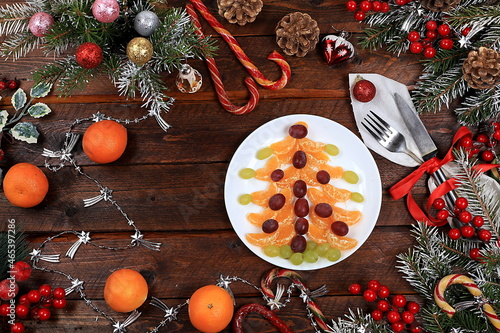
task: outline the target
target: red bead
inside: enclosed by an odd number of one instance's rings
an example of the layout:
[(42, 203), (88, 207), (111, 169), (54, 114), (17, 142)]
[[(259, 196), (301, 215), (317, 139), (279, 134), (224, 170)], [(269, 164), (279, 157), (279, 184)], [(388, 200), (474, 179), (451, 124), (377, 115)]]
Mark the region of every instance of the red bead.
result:
[(450, 33), (451, 29), (450, 29), (449, 25), (445, 24), (443, 24), (438, 27), (438, 33), (442, 36), (446, 36)]
[(380, 1), (376, 0), (372, 2), (372, 7), (373, 11), (378, 12), (380, 12), (382, 8), (382, 3)]
[(407, 324), (409, 324), (413, 323), (415, 319), (413, 314), (412, 313), (408, 311), (404, 311), (401, 315), (402, 321)]
[(376, 321), (380, 321), (383, 317), (383, 312), (379, 310), (373, 310), (371, 313), (372, 318)]
[(388, 2), (382, 2), (381, 5), (381, 10), (379, 10), (383, 13), (387, 13), (390, 9), (390, 6)]
[(448, 38), (443, 38), (440, 42), (440, 47), (445, 50), (451, 50), (453, 48), (453, 44), (454, 44), (452, 39)]
[(55, 288), (53, 292), (53, 294), (54, 298), (59, 299), (61, 299), (65, 297), (66, 295), (65, 289), (63, 288)]
[(406, 306), (406, 310), (413, 314), (419, 313), (420, 307), (418, 303), (413, 301), (409, 301)]
[(418, 42), (414, 42), (410, 43), (410, 52), (414, 53), (418, 53), (422, 52), (423, 48), (423, 47), (422, 43)]
[(27, 293), (28, 300), (32, 303), (38, 303), (40, 300), (41, 296), (39, 291), (37, 290), (32, 290)]
[(388, 312), (386, 316), (388, 321), (391, 323), (393, 323), (398, 322), (401, 318), (399, 312), (395, 311), (396, 310), (392, 310)]
[(472, 225), (475, 227), (479, 228), (483, 226), (484, 224), (484, 218), (480, 216), (474, 216), (472, 220)]
[(346, 8), (348, 11), (355, 12), (357, 8), (357, 2), (353, 0), (350, 0), (346, 2)]
[(371, 10), (372, 9), (372, 5), (370, 1), (366, 0), (362, 0), (360, 4), (360, 10), (364, 11), (362, 12), (367, 12)]
[(365, 18), (365, 13), (363, 11), (359, 10), (360, 11), (356, 11), (354, 15), (354, 19), (358, 21), (363, 21)]
[(5, 303), (0, 305), (0, 316), (6, 317), (10, 312), (9, 304)]
[(374, 291), (377, 291), (379, 289), (381, 285), (379, 281), (377, 280), (370, 280), (367, 285), (368, 289), (370, 289)]
[(470, 255), (471, 259), (476, 260), (479, 258), (480, 254), (480, 249), (478, 248), (472, 248), (469, 253), (469, 257)]
[(29, 309), (28, 306), (22, 304), (18, 304), (16, 307), (15, 312), (16, 310), (16, 315), (21, 318), (25, 318), (27, 317), (29, 313)]
[(372, 302), (376, 300), (377, 296), (376, 292), (370, 289), (368, 289), (364, 291), (363, 295), (364, 299), (368, 302)]
[(468, 200), (464, 197), (460, 197), (456, 199), (455, 203), (455, 207), (456, 207), (461, 210), (466, 209), (468, 206)]
[(459, 219), (462, 223), (467, 224), (471, 222), (472, 218), (472, 214), (468, 211), (462, 211), (458, 216)]
[(395, 295), (392, 300), (392, 304), (397, 307), (402, 308), (406, 305), (407, 301), (405, 296), (401, 295), (397, 294), (399, 295)]
[(377, 309), (383, 312), (385, 312), (389, 310), (390, 306), (389, 302), (386, 300), (379, 300), (377, 303)]
[(434, 30), (427, 30), (426, 33), (426, 37), (432, 40), (436, 39), (438, 35), (436, 31)]
[(410, 31), (412, 32), (409, 32), (407, 37), (410, 42), (415, 42), (419, 40), (420, 39), (420, 35), (419, 32), (415, 31)]
[(463, 237), (468, 238), (473, 237), (475, 233), (475, 231), (473, 227), (469, 225), (465, 225), (460, 228), (460, 232)]
[(52, 288), (51, 286), (47, 284), (44, 284), (39, 287), (39, 289), (40, 295), (44, 297), (49, 297), (52, 293)]
[(467, 36), (471, 30), (471, 27), (468, 27), (464, 28), (461, 32), (461, 33), (463, 36)]
[(433, 58), (436, 54), (436, 49), (434, 47), (430, 46), (424, 49), (424, 57), (429, 58)]
[(428, 21), (427, 21), (425, 26), (427, 30), (435, 30), (437, 29), (437, 25), (436, 21), (432, 20)]
[(53, 307), (57, 309), (61, 309), (65, 307), (67, 302), (66, 299), (62, 298), (63, 299), (54, 299), (53, 302)]
[(380, 298), (387, 298), (389, 296), (390, 292), (389, 288), (387, 286), (383, 285), (381, 285), (377, 293)]
[(400, 321), (394, 323), (392, 323), (391, 327), (394, 332), (398, 333), (403, 331), (405, 327), (405, 326), (404, 322)]
[(489, 162), (490, 162), (494, 159), (495, 155), (492, 150), (486, 150), (482, 152), (481, 157), (484, 161)]
[(11, 324), (10, 331), (12, 333), (23, 333), (25, 331), (25, 327), (23, 323), (19, 322), (17, 322), (12, 325)]
[(442, 209), (438, 211), (436, 215), (436, 218), (442, 221), (446, 220), (449, 216), (449, 212), (445, 209)]
[(456, 228), (453, 228), (448, 231), (448, 237), (453, 240), (458, 240), (460, 238), (461, 234), (460, 229)]
[(48, 320), (49, 319), (51, 315), (51, 311), (47, 308), (40, 308), (38, 312), (38, 316), (39, 320), (44, 321)]
[(477, 233), (478, 236), (480, 240), (484, 241), (482, 242), (487, 242), (491, 240), (492, 236), (491, 232), (488, 230), (484, 229), (480, 229)]
[(445, 208), (446, 204), (444, 199), (440, 198), (436, 198), (433, 202), (432, 205), (435, 209), (440, 210)]

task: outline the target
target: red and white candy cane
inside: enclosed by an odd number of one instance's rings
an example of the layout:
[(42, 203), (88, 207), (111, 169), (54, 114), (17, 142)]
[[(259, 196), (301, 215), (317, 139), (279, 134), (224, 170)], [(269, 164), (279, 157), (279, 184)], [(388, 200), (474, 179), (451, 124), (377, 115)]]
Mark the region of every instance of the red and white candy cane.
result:
[[(212, 57), (206, 57), (205, 59), (213, 82), (214, 82), (216, 92), (219, 101), (225, 110), (231, 113), (238, 115), (249, 113), (255, 108), (259, 101), (259, 95), (257, 86), (254, 80), (250, 77), (246, 78), (245, 82), (250, 94), (250, 98), (247, 104), (239, 107), (230, 102), (229, 98), (226, 91), (219, 71), (217, 67), (215, 59)], [(186, 4), (186, 11), (190, 17), (195, 27), (197, 28), (196, 33), (200, 38), (204, 38), (204, 33), (203, 35), (201, 24), (195, 11), (194, 8), (191, 4)]]
[[(434, 293), (434, 298), (438, 306), (451, 318), (456, 312), (454, 308), (446, 302), (444, 295), (446, 289), (451, 285), (456, 284), (460, 284), (467, 288), (468, 290), (473, 296), (478, 297), (482, 296), (482, 292), (474, 282), (468, 277), (464, 275), (460, 274), (453, 274), (443, 277), (436, 286)], [(482, 306), (484, 312), (488, 319), (492, 324), (495, 328), (497, 332), (500, 332), (500, 320), (493, 308), (489, 303), (485, 302)]]
[(237, 41), (217, 20), (209, 11), (208, 9), (201, 0), (189, 0), (205, 19), (227, 43), (242, 65), (246, 68), (249, 73), (257, 82), (257, 83), (265, 88), (272, 90), (276, 90), (284, 88), (288, 82), (291, 76), (291, 68), (284, 58), (278, 52), (274, 51), (268, 56), (269, 60), (276, 62), (283, 72), (281, 78), (276, 81), (272, 81), (266, 78), (251, 61), (242, 49)]
[[(272, 283), (274, 279), (281, 278), (286, 278), (292, 281), (292, 283), (298, 287), (298, 289), (307, 294), (309, 294), (309, 288), (305, 284), (303, 278), (297, 273), (291, 270), (286, 269), (274, 268), (261, 280), (261, 287), (262, 291), (265, 295), (271, 299), (276, 298), (271, 288)], [(325, 332), (331, 332), (332, 329), (326, 323), (326, 318), (323, 314), (316, 303), (309, 297), (307, 299), (306, 305), (313, 315), (315, 321), (320, 329)]]

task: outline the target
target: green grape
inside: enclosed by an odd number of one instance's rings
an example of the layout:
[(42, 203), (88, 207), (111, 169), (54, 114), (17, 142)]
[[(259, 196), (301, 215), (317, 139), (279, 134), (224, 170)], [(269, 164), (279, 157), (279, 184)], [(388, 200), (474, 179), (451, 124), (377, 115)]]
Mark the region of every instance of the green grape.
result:
[(257, 159), (262, 160), (266, 159), (272, 155), (274, 151), (273, 150), (273, 149), (269, 147), (266, 147), (261, 149), (257, 152), (256, 157)]
[(357, 192), (352, 192), (351, 195), (350, 199), (354, 201), (354, 202), (358, 202), (360, 203), (364, 201), (364, 198), (362, 194)]
[(358, 183), (359, 179), (359, 176), (353, 171), (345, 171), (343, 174), (342, 178), (346, 181), (351, 184), (355, 184)]
[(245, 169), (241, 169), (239, 173), (239, 176), (244, 179), (249, 179), (254, 177), (256, 173), (255, 170), (254, 170), (250, 168), (243, 168)]
[(314, 263), (318, 261), (319, 257), (317, 253), (313, 250), (306, 250), (303, 255), (305, 261), (309, 263)]
[(325, 257), (327, 252), (330, 248), (330, 247), (329, 243), (320, 243), (315, 250), (316, 253), (321, 257)]
[(335, 156), (339, 154), (339, 148), (335, 145), (331, 144), (327, 144), (324, 149), (324, 151), (328, 154), (332, 156)]
[(330, 248), (326, 253), (326, 257), (328, 260), (333, 262), (339, 260), (341, 256), (341, 251), (337, 248)]
[(310, 240), (307, 242), (306, 249), (307, 250), (313, 250), (313, 251), (317, 248), (318, 244), (314, 241)]
[(292, 256), (293, 252), (290, 246), (291, 245), (285, 244), (280, 247), (280, 257), (284, 259), (288, 259)]
[(238, 199), (239, 203), (243, 205), (247, 205), (252, 202), (252, 195), (250, 194), (242, 194)]
[(295, 265), (301, 265), (303, 262), (304, 261), (303, 254), (299, 252), (295, 253), (290, 257), (290, 259), (291, 263)]
[(264, 252), (267, 256), (272, 257), (277, 257), (280, 253), (280, 248), (276, 245), (269, 245), (265, 247), (264, 248)]

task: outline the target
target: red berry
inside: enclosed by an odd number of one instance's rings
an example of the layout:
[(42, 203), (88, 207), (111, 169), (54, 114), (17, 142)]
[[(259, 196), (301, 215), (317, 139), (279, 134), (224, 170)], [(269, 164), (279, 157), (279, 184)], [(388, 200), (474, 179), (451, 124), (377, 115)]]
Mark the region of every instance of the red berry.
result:
[(474, 216), (474, 218), (472, 220), (472, 225), (475, 227), (479, 228), (483, 226), (484, 224), (484, 218), (480, 216)]
[(471, 258), (471, 259), (476, 260), (479, 258), (480, 254), (480, 249), (478, 248), (472, 248), (469, 253), (469, 254)]
[(468, 204), (468, 200), (464, 197), (458, 197), (455, 202), (455, 207), (462, 210), (467, 208)]
[(489, 140), (488, 136), (486, 134), (482, 133), (481, 133), (476, 136), (476, 141), (477, 141), (484, 144), (488, 142)]
[(49, 297), (52, 293), (52, 288), (51, 286), (47, 284), (44, 284), (39, 287), (39, 289), (40, 295), (44, 297)]
[(492, 137), (496, 140), (500, 140), (500, 130), (495, 130), (495, 131), (492, 136), (494, 136)]
[(458, 145), (459, 149), (460, 147), (464, 148), (468, 148), (472, 147), (473, 143), (473, 140), (471, 135), (466, 135), (459, 140)]
[(480, 229), (477, 233), (478, 236), (480, 240), (484, 241), (482, 242), (487, 242), (491, 240), (492, 235), (490, 231), (485, 229)]
[(415, 31), (410, 31), (412, 32), (409, 32), (407, 37), (410, 42), (415, 42), (419, 40), (420, 39), (420, 35), (419, 32)]
[(357, 8), (357, 2), (353, 0), (350, 0), (346, 2), (346, 8), (348, 11), (355, 12)]
[(19, 303), (25, 305), (29, 307), (31, 303), (28, 299), (27, 295), (22, 295), (19, 299)]
[(450, 29), (449, 25), (445, 24), (443, 24), (438, 27), (438, 33), (442, 36), (446, 36), (450, 33), (451, 29)]
[(461, 234), (460, 229), (456, 228), (453, 228), (448, 231), (448, 237), (453, 240), (458, 240), (460, 238)]
[(367, 12), (371, 10), (372, 9), (372, 5), (370, 1), (366, 0), (362, 0), (360, 4), (360, 10), (364, 11), (362, 12)]
[(436, 215), (436, 218), (442, 221), (446, 220), (449, 216), (449, 212), (445, 209), (442, 209), (438, 211)]
[(44, 321), (48, 320), (49, 319), (51, 315), (51, 311), (47, 308), (40, 308), (38, 312), (38, 316), (39, 320)]
[(486, 144), (486, 146), (491, 147), (489, 148), (494, 147), (497, 145), (498, 141), (492, 138), (492, 139), (489, 140)]
[(31, 266), (27, 263), (23, 261), (18, 261), (14, 263), (13, 267), (10, 272), (11, 274), (15, 279), (17, 281), (21, 282), (27, 280), (31, 275)]
[(392, 300), (392, 304), (397, 307), (402, 308), (406, 305), (407, 301), (405, 296), (398, 294), (399, 295), (395, 295)]
[(379, 300), (377, 303), (377, 309), (383, 312), (385, 312), (389, 310), (390, 306), (389, 302), (386, 300)]
[(19, 322), (17, 322), (12, 325), (11, 325), (10, 329), (11, 333), (23, 333), (25, 331), (25, 327), (23, 323)]
[(25, 318), (28, 316), (29, 312), (29, 307), (25, 305), (21, 304), (20, 304), (16, 306), (16, 315), (21, 318)]
[(412, 42), (410, 45), (410, 52), (414, 53), (418, 53), (422, 52), (423, 48), (423, 47), (422, 43), (418, 42)]
[(349, 292), (351, 292), (353, 294), (357, 294), (361, 292), (361, 285), (357, 283), (355, 283), (351, 284), (348, 288)]
[(393, 323), (398, 322), (401, 318), (399, 312), (395, 311), (396, 310), (392, 310), (388, 312), (386, 316), (388, 321), (391, 323)]
[(9, 315), (10, 311), (10, 309), (9, 304), (5, 303), (0, 305), (0, 316), (1, 316), (5, 317)]
[(409, 324), (413, 323), (415, 319), (413, 314), (412, 313), (408, 311), (404, 311), (401, 315), (402, 321), (407, 324)]
[(436, 39), (438, 35), (436, 31), (434, 30), (427, 30), (425, 35), (428, 39), (432, 40)]
[(363, 21), (365, 18), (365, 13), (363, 11), (359, 10), (354, 13), (354, 19), (358, 21)]
[(372, 318), (376, 321), (380, 321), (383, 317), (383, 312), (379, 310), (373, 310), (371, 313)]
[(465, 225), (460, 228), (460, 232), (463, 237), (468, 238), (473, 237), (475, 233), (474, 229), (473, 227), (469, 225)]
[(423, 53), (425, 58), (433, 58), (436, 54), (436, 49), (434, 47), (430, 46), (429, 46), (425, 48)]
[(40, 309), (39, 307), (33, 307), (30, 311), (30, 315), (33, 319), (37, 320), (39, 319), (38, 314), (38, 313)]
[(363, 295), (364, 299), (368, 302), (374, 302), (376, 300), (377, 296), (376, 292), (370, 289), (368, 289), (364, 291)]
[(415, 314), (419, 312), (420, 308), (419, 304), (413, 301), (409, 301), (406, 306), (406, 310), (413, 314)]
[(471, 222), (472, 218), (472, 214), (468, 211), (461, 211), (458, 217), (461, 222), (465, 224), (467, 224)]
[(40, 301), (41, 295), (39, 291), (37, 290), (32, 290), (27, 293), (28, 300), (32, 303), (38, 303)]
[(9, 89), (14, 90), (18, 88), (19, 88), (19, 82), (16, 80), (11, 80), (9, 81), (8, 81), (7, 85)]
[(389, 288), (387, 286), (383, 285), (381, 285), (377, 293), (380, 298), (387, 298), (389, 296), (390, 292)]
[(390, 6), (388, 2), (382, 2), (381, 5), (381, 10), (379, 10), (383, 13), (387, 13), (390, 9)]
[(412, 325), (410, 327), (410, 332), (413, 333), (421, 333), (423, 330), (421, 326), (417, 324)]
[(481, 155), (481, 157), (484, 161), (489, 162), (490, 162), (495, 158), (495, 154), (490, 150), (484, 150)]
[(374, 0), (372, 3), (372, 7), (373, 11), (377, 12), (381, 11), (382, 7), (382, 3), (380, 1), (376, 0)]
[(494, 131), (496, 131), (500, 130), (500, 122), (497, 122), (495, 121), (491, 123), (491, 127), (492, 126)]
[(440, 47), (445, 50), (451, 50), (453, 48), (453, 44), (454, 44), (452, 39), (448, 38), (443, 38), (440, 42)]
[(2, 160), (5, 154), (3, 150), (1, 148), (0, 150), (0, 162)]
[(370, 289), (374, 291), (377, 291), (379, 289), (381, 285), (379, 281), (377, 280), (370, 280), (367, 285), (368, 289)]
[(405, 326), (404, 322), (400, 321), (396, 321), (398, 322), (392, 323), (391, 327), (394, 332), (399, 333), (397, 332), (402, 332), (404, 330)]
[(7, 87), (7, 82), (5, 80), (1, 80), (0, 83), (0, 90), (5, 90)]
[(39, 302), (40, 306), (48, 308), (52, 306), (53, 304), (53, 298), (42, 298), (40, 304)]
[(464, 28), (461, 32), (461, 33), (463, 36), (467, 36), (471, 30), (471, 27), (468, 27)]
[(405, 0), (395, 0), (395, 3), (400, 6), (406, 5), (407, 3), (407, 1)]
[(62, 298), (63, 299), (54, 299), (53, 302), (53, 307), (57, 309), (61, 309), (65, 307), (67, 302), (66, 299)]
[(425, 26), (427, 30), (435, 30), (437, 29), (437, 25), (436, 21), (432, 20), (428, 21), (427, 21)]
[(432, 205), (435, 209), (440, 210), (445, 208), (446, 204), (444, 199), (440, 198), (436, 198), (433, 202)]
[(59, 299), (63, 299), (66, 295), (65, 289), (63, 288), (56, 288), (53, 290), (53, 294), (54, 298)]
[(0, 282), (0, 299), (4, 300), (5, 301), (9, 300), (13, 298), (18, 294), (19, 288), (17, 284), (14, 280), (9, 279), (5, 279)]

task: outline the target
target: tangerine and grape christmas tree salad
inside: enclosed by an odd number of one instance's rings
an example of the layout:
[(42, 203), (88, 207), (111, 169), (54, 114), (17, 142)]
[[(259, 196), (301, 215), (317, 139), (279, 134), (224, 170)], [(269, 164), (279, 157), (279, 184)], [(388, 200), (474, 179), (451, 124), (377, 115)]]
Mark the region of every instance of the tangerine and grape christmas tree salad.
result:
[[(264, 258), (284, 260), (295, 268), (310, 269), (308, 265), (330, 265), (344, 258), (356, 250), (367, 237), (367, 233), (350, 232), (365, 220), (363, 210), (367, 194), (371, 197), (372, 189), (366, 185), (367, 179), (362, 165), (357, 166), (339, 156), (348, 155), (351, 140), (340, 140), (342, 146), (333, 141), (326, 142), (311, 139), (309, 134), (314, 133), (314, 128), (310, 128), (308, 122), (299, 120), (286, 126), (287, 135), (254, 150), (254, 158), (249, 165), (238, 170), (238, 178), (243, 181), (241, 192), (245, 182), (259, 183), (261, 189), (242, 193), (232, 198), (242, 207), (252, 207), (251, 211), (245, 213), (245, 221), (249, 226), (243, 236), (245, 241), (260, 250)], [(369, 234), (378, 215), (377, 208), (374, 221), (364, 226)], [(375, 201), (380, 201), (380, 190), (375, 187)], [(360, 176), (356, 170), (357, 167), (362, 171)]]

